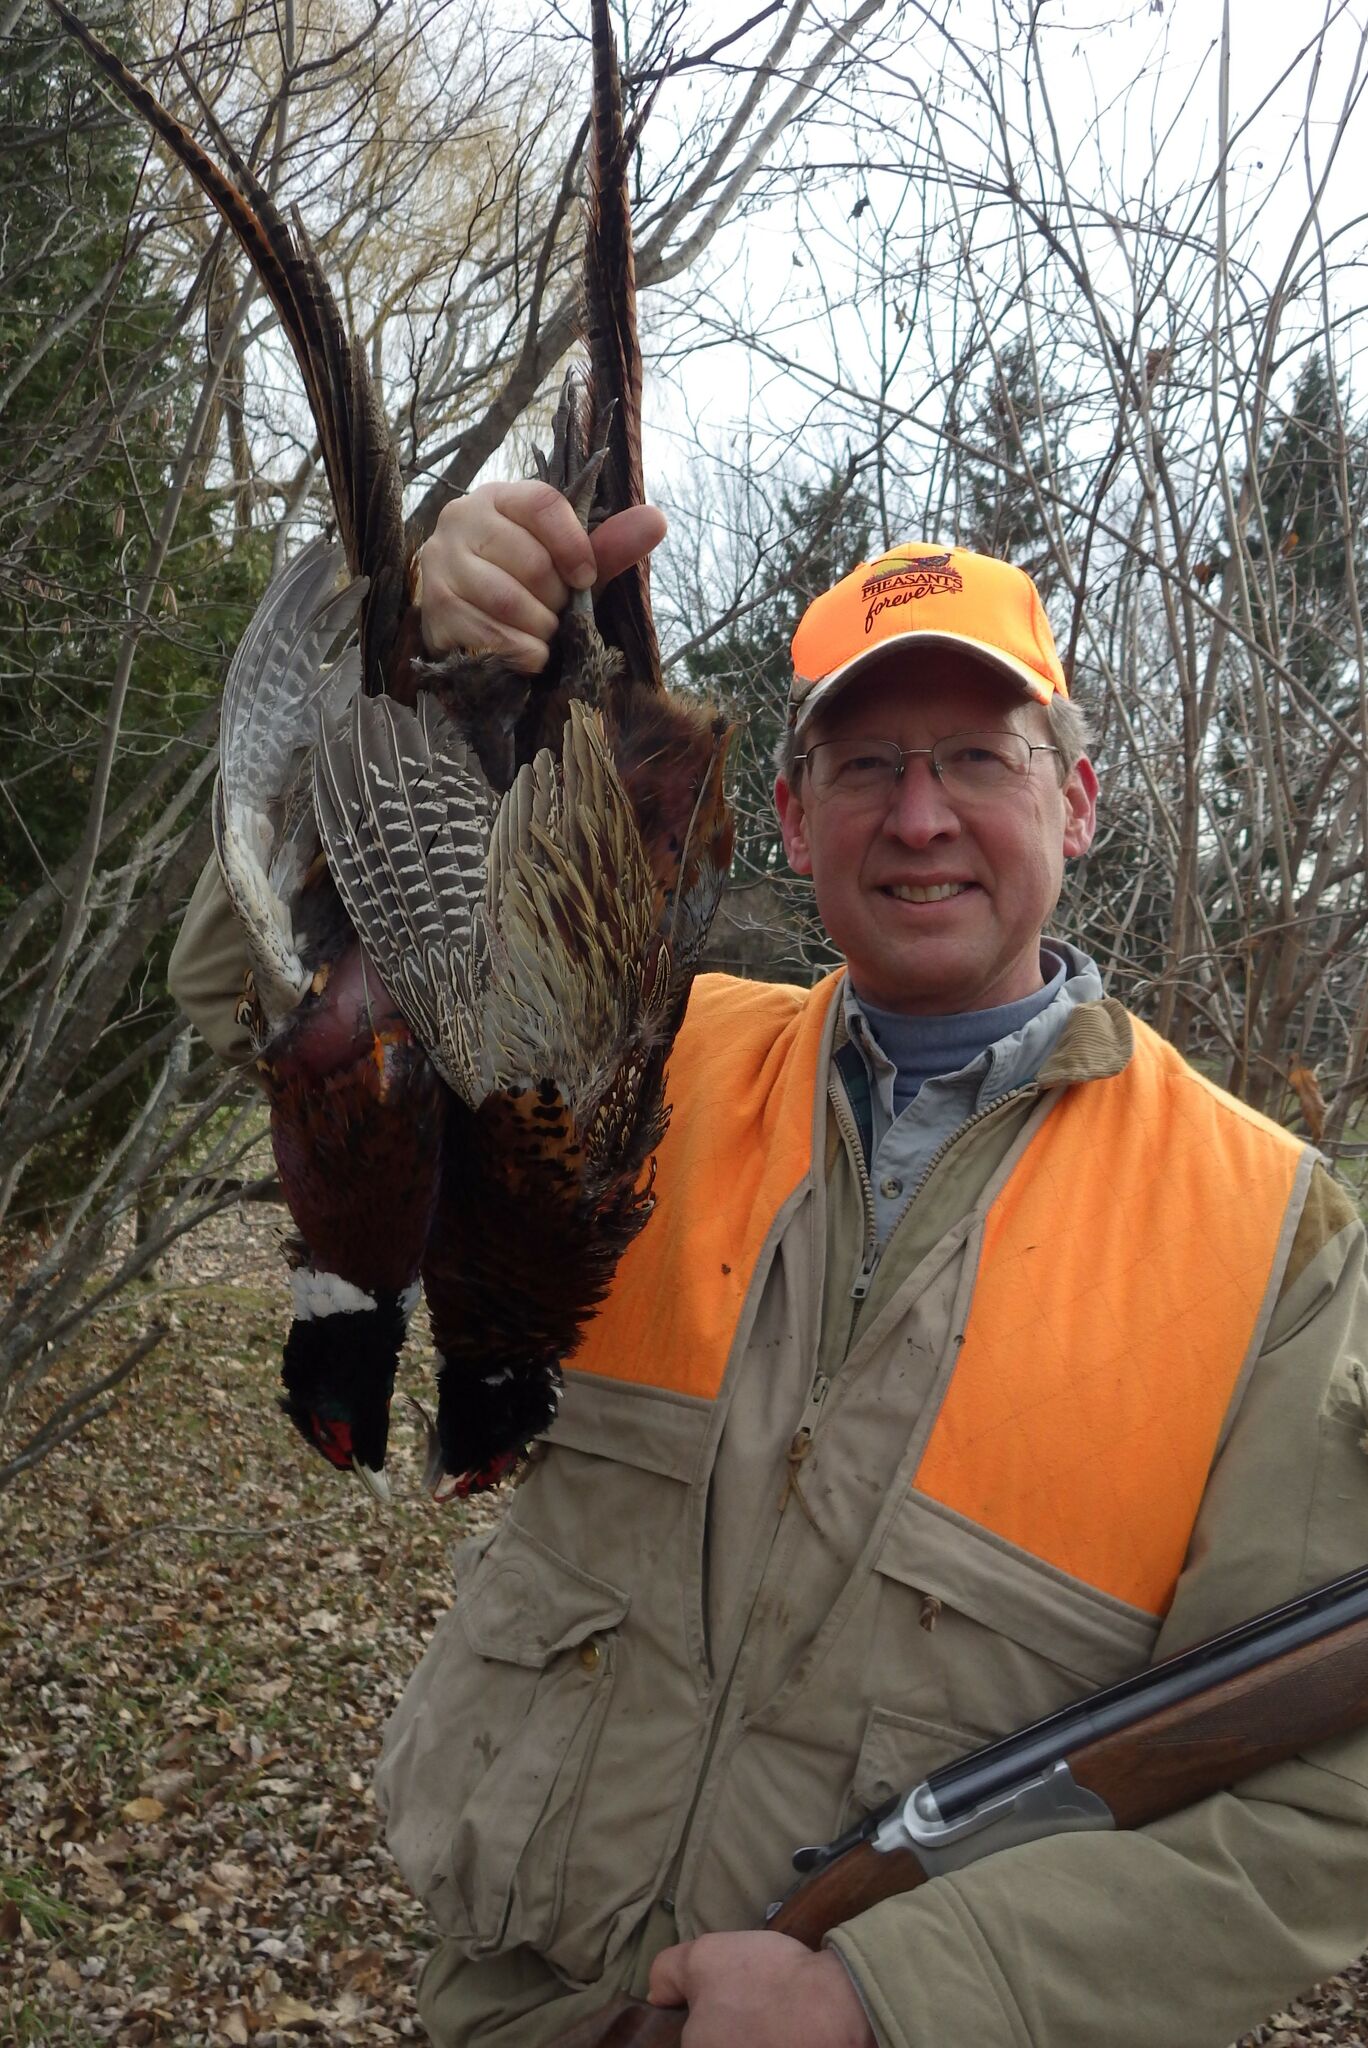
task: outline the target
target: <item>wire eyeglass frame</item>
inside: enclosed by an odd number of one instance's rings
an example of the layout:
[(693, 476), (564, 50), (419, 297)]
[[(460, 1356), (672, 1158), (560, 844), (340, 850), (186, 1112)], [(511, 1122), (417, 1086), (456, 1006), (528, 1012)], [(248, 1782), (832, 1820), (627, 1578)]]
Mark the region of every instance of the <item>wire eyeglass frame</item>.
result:
[[(888, 800), (905, 776), (908, 759), (928, 757), (933, 773), (947, 792), (964, 800), (993, 800), (1027, 781), (1035, 753), (1061, 754), (1058, 746), (1030, 742), (1024, 735), (1008, 731), (954, 733), (937, 740), (931, 747), (903, 748), (892, 740), (872, 739), (822, 741), (792, 759), (794, 768), (808, 767), (811, 792), (817, 801), (867, 805)], [(857, 786), (844, 787), (837, 781), (822, 781), (812, 767), (813, 759), (833, 749), (854, 750), (848, 757), (853, 764), (864, 753), (874, 755), (878, 764), (872, 777)], [(1018, 753), (1020, 765), (1013, 765), (1011, 759), (993, 755), (993, 771), (985, 782), (976, 782), (971, 771), (966, 778), (965, 763), (952, 758), (954, 752), (975, 741), (1012, 742), (1007, 754)]]

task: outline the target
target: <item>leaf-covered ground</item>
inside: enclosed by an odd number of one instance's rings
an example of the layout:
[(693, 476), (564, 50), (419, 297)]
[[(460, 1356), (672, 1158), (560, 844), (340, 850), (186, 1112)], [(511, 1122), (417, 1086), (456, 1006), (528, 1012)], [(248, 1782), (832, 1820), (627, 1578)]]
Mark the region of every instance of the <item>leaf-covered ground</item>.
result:
[(181, 1250), (166, 1283), (179, 1325), (145, 1369), (136, 1396), (0, 1498), (0, 2043), (75, 2048), (97, 2043), (380, 2043), (421, 2038), (412, 1989), (427, 1930), (384, 1850), (369, 1787), (379, 1731), (449, 1595), (448, 1547), (471, 1515), (434, 1506), (420, 1490), (417, 1432), (395, 1404), (395, 1505), (385, 1510), (309, 1452), (274, 1407), (283, 1284), (274, 1245), (281, 1211), (258, 1207), (226, 1218)]
[[(369, 1783), (380, 1728), (449, 1595), (448, 1546), (466, 1525), (498, 1512), (498, 1502), (437, 1510), (419, 1490), (417, 1432), (395, 1404), (395, 1505), (384, 1510), (306, 1451), (273, 1406), (283, 1298), (275, 1244), (279, 1211), (257, 1208), (230, 1215), (181, 1250), (164, 1284), (178, 1317), (172, 1340), (144, 1370), (136, 1396), (0, 1499), (0, 2048), (91, 2048), (91, 2044), (386, 2043), (421, 2038), (412, 1990), (428, 1931), (381, 1844)], [(1251, 2035), (1266, 2048), (1368, 2043), (1368, 1969), (1360, 1965)]]

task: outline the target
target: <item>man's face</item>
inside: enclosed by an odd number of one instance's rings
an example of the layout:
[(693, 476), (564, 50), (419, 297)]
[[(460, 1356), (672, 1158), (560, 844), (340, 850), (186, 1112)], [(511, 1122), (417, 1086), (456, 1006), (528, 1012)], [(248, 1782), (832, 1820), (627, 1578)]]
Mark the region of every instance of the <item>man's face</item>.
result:
[[(908, 760), (885, 808), (866, 811), (812, 795), (807, 775), (775, 784), (784, 845), (794, 871), (812, 878), (819, 912), (832, 942), (845, 955), (856, 991), (876, 1007), (908, 1014), (946, 1014), (993, 1007), (1024, 998), (1040, 988), (1039, 936), (1059, 897), (1065, 859), (1085, 852), (1093, 837), (1097, 783), (1090, 763), (1080, 760), (1061, 785), (1057, 757), (1036, 754), (1029, 775), (1001, 795), (965, 802), (946, 793), (925, 755)], [(954, 733), (1014, 730), (1038, 745), (1051, 741), (1046, 710), (972, 659), (943, 649), (910, 656), (893, 654), (868, 676), (853, 682), (812, 719), (802, 738), (806, 748), (831, 739), (887, 739), (904, 748), (925, 748)], [(913, 901), (913, 894), (947, 885), (954, 893)]]

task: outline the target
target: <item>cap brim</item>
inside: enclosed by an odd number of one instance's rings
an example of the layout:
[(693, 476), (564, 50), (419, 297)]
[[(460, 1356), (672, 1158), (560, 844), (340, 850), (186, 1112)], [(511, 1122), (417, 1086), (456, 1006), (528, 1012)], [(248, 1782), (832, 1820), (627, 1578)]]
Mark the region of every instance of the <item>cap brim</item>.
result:
[(995, 647), (963, 635), (924, 630), (891, 635), (863, 651), (822, 679), (796, 709), (794, 732), (800, 731), (817, 709), (829, 703), (844, 686), (895, 653), (915, 648), (943, 648), (968, 655), (1015, 685), (1032, 700), (1048, 705), (1058, 688), (1026, 664)]

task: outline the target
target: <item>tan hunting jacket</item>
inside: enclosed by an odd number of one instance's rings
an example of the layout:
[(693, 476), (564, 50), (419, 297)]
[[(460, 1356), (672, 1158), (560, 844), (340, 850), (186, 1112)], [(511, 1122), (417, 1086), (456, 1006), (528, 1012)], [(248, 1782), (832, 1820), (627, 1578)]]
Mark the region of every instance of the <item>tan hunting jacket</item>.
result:
[[(438, 2048), (539, 2048), (623, 1987), (641, 1991), (654, 1952), (705, 1930), (753, 1926), (788, 1885), (791, 1847), (822, 1839), (956, 1755), (1368, 1559), (1368, 1308), (1361, 1224), (1321, 1166), (1299, 1169), (1249, 1359), (1234, 1389), (1185, 1566), (1163, 1622), (951, 1512), (927, 1515), (910, 1484), (944, 1399), (985, 1216), (1050, 1109), (1125, 1069), (1134, 1035), (1125, 1011), (1105, 1001), (1075, 1011), (1036, 1081), (970, 1122), (942, 1153), (896, 1228), (866, 1298), (853, 1299), (865, 1211), (858, 1149), (839, 1085), (815, 1090), (813, 1166), (781, 1208), (756, 1263), (715, 1400), (572, 1369), (562, 1409), (495, 1538), (457, 1550), (456, 1596), (388, 1729), (377, 1788), (394, 1853), (444, 1935), (424, 1974), (420, 2009)], [(863, 1914), (832, 1935), (886, 2048), (1219, 2048), (1290, 1995), (1343, 1965), (1368, 1939), (1368, 1733), (1344, 1739), (1139, 1833), (1062, 1836), (1006, 1852)], [(1061, 1220), (1095, 1241), (1100, 1263), (1125, 1248), (1129, 1158), (1116, 1160), (1116, 1202)], [(1175, 1333), (1172, 1399), (1181, 1407), (1189, 1366)], [(1218, 1264), (1225, 1248), (1209, 1217), (1191, 1216)], [(832, 1004), (820, 1073), (841, 1020)]]

